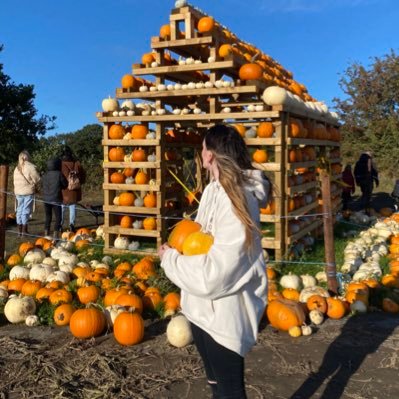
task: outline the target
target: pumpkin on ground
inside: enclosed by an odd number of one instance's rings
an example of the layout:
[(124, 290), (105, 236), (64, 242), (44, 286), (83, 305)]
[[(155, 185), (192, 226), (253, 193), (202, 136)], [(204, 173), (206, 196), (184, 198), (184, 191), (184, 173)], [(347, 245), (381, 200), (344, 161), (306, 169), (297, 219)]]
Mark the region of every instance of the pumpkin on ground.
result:
[(104, 313), (99, 310), (94, 308), (77, 309), (72, 315), (70, 319), (70, 330), (73, 336), (80, 339), (85, 339), (95, 337), (100, 335), (103, 331), (106, 325), (106, 319)]
[(302, 305), (298, 302), (286, 299), (275, 299), (269, 303), (266, 309), (266, 313), (269, 321), (272, 326), (276, 328), (284, 331), (288, 331), (292, 327), (296, 326), (300, 326), (304, 323), (305, 319), (305, 314)]
[(140, 314), (136, 312), (129, 312), (125, 311), (118, 314), (115, 319), (113, 327), (114, 332), (114, 336), (117, 342), (122, 345), (129, 346), (139, 343), (143, 340), (144, 336), (144, 322)]

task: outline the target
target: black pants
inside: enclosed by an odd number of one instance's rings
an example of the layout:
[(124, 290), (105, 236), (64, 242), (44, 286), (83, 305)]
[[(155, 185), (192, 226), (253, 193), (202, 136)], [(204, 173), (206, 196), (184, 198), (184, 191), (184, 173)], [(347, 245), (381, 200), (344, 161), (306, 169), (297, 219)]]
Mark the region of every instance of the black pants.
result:
[(346, 191), (342, 191), (342, 210), (346, 210), (348, 209), (348, 205), (351, 200), (351, 193)]
[(363, 208), (364, 209), (366, 209), (370, 208), (372, 192), (373, 190), (373, 181), (371, 180), (366, 180), (368, 181), (363, 181), (359, 184), (362, 194), (360, 201)]
[(46, 203), (44, 204), (45, 212), (45, 229), (49, 232), (52, 220), (52, 214), (54, 211), (55, 221), (54, 231), (61, 231), (62, 228), (61, 223), (61, 208), (62, 204), (58, 203)]
[(191, 323), (192, 332), (195, 344), (204, 364), (208, 382), (216, 382), (216, 384), (210, 384), (213, 392), (213, 399), (246, 399), (244, 379), (244, 358), (238, 354), (226, 348), (219, 344), (207, 333), (195, 325)]

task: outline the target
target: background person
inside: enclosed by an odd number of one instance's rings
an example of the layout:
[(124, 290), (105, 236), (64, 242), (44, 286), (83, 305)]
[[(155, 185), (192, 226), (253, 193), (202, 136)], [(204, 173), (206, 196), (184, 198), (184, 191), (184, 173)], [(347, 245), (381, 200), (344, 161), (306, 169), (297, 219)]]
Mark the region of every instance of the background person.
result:
[[(71, 190), (65, 187), (62, 191), (63, 206), (62, 207), (62, 216), (61, 223), (63, 226), (66, 216), (66, 209), (70, 210), (69, 211), (69, 227), (70, 231), (75, 232), (76, 216), (76, 206), (77, 202), (81, 201), (82, 197), (82, 191), (81, 186), (77, 189)], [(84, 184), (85, 174), (80, 162), (76, 159), (69, 146), (65, 146), (62, 156), (62, 164), (61, 169), (62, 173), (66, 180), (68, 180), (69, 173), (73, 171), (76, 172), (79, 179), (81, 185)]]
[(253, 169), (245, 142), (233, 126), (217, 125), (208, 130), (203, 142), (202, 159), (204, 168), (209, 171), (211, 180), (202, 195), (196, 220), (202, 227), (202, 231), (212, 234), (214, 242), (206, 255), (185, 256), (165, 244), (159, 248), (158, 253), (161, 259), (161, 265), (169, 279), (181, 288), (181, 304), (183, 313), (191, 323), (194, 341), (203, 361), (208, 381), (215, 398), (245, 398), (244, 369), (244, 356), (256, 342), (259, 321), (264, 313), (266, 303), (267, 281), (259, 227), (259, 207), (265, 207), (269, 199), (270, 184), (261, 171)]
[(378, 172), (375, 166), (372, 161), (372, 157), (370, 152), (365, 152), (360, 155), (359, 160), (355, 163), (354, 174), (356, 184), (360, 187), (362, 194), (360, 201), (362, 208), (368, 212), (370, 207), (371, 202), (371, 198), (373, 190), (373, 186), (374, 182), (377, 188), (379, 184)]
[(348, 209), (348, 205), (351, 200), (351, 195), (355, 193), (355, 181), (354, 177), (352, 173), (352, 168), (350, 164), (347, 164), (344, 169), (342, 175), (342, 181), (347, 185), (342, 188), (342, 210), (346, 210)]
[(61, 172), (61, 159), (52, 159), (47, 162), (47, 171), (42, 178), (45, 215), (45, 236), (50, 236), (50, 231), (52, 219), (53, 212), (55, 217), (54, 232), (54, 239), (58, 239), (62, 230), (61, 218), (62, 212), (62, 189), (67, 187), (67, 181)]
[(23, 235), (28, 234), (28, 223), (30, 215), (33, 211), (34, 199), (34, 195), (38, 189), (40, 181), (40, 176), (35, 166), (31, 161), (30, 154), (26, 151), (22, 151), (18, 157), (18, 162), (13, 174), (13, 178), (14, 192), (16, 196), (16, 220), (18, 228), (18, 236), (20, 237)]

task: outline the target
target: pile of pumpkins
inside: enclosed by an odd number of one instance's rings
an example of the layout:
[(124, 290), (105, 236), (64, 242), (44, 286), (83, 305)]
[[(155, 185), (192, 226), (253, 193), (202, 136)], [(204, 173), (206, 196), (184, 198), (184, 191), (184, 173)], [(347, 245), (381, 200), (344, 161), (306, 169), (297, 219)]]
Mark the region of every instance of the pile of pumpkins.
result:
[[(340, 268), (342, 284), (342, 291), (340, 296), (332, 297), (326, 289), (322, 287), (327, 281), (326, 272), (318, 272), (315, 277), (308, 275), (299, 276), (291, 273), (283, 276), (277, 281), (277, 271), (270, 267), (266, 268), (269, 282), (268, 295), (268, 305), (266, 309), (266, 315), (271, 325), (276, 328), (288, 332), (293, 336), (308, 335), (312, 333), (312, 325), (320, 325), (326, 317), (333, 319), (339, 319), (350, 313), (363, 313), (380, 310), (390, 313), (399, 313), (399, 212), (390, 217), (383, 220), (378, 220), (374, 225), (360, 233), (358, 237), (348, 243), (344, 251), (344, 262)], [(384, 275), (381, 264), (387, 257), (389, 261), (389, 273)], [(311, 325), (305, 325), (308, 319)]]

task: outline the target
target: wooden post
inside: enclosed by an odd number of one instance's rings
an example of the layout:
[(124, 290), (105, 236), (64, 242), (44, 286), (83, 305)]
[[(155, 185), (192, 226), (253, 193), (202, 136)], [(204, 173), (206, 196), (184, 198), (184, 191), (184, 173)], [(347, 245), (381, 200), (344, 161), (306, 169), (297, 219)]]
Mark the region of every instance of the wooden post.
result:
[(324, 240), (325, 250), (325, 257), (326, 265), (325, 269), (327, 277), (327, 289), (336, 295), (338, 292), (338, 285), (336, 277), (336, 269), (334, 245), (333, 225), (331, 202), (330, 175), (326, 169), (322, 169), (320, 172), (322, 199)]
[(7, 200), (7, 196), (6, 191), (7, 193), (8, 171), (8, 165), (0, 165), (0, 260), (4, 260), (5, 256), (5, 240), (6, 218), (6, 210), (7, 208), (6, 204)]

